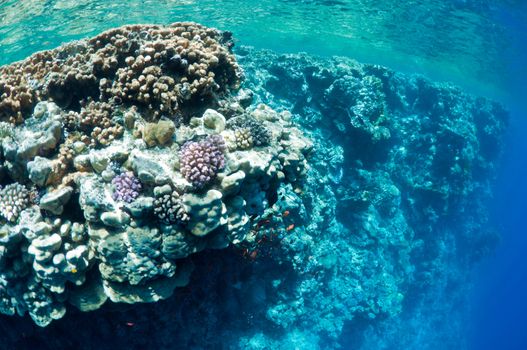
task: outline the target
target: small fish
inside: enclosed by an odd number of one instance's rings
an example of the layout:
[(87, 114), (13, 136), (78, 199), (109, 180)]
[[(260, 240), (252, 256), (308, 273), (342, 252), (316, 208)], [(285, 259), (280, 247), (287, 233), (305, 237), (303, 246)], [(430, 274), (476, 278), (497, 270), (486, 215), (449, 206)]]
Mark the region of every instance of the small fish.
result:
[(283, 217), (285, 217), (289, 216), (290, 212), (287, 210), (283, 212)]
[(126, 326), (131, 327), (133, 327), (135, 324), (136, 323), (130, 322), (126, 322)]
[(71, 273), (75, 274), (76, 273), (79, 271), (75, 268), (72, 268)]
[(286, 231), (290, 231), (294, 229), (295, 225), (294, 224), (290, 224), (286, 229)]

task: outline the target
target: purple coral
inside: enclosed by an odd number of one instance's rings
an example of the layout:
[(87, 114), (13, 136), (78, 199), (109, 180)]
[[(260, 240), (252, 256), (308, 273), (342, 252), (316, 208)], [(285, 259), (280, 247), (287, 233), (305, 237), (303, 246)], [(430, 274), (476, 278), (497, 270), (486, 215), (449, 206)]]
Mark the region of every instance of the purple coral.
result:
[(217, 174), (225, 165), (225, 159), (224, 154), (226, 147), (224, 139), (219, 135), (211, 135), (201, 141), (190, 141), (184, 144), (179, 154), (180, 158), (181, 172), (186, 179), (198, 188), (202, 188), (213, 180), (214, 180)]
[(112, 196), (114, 200), (129, 203), (133, 202), (139, 195), (142, 188), (140, 181), (136, 178), (132, 172), (125, 172), (113, 178), (112, 183), (114, 186), (114, 191)]

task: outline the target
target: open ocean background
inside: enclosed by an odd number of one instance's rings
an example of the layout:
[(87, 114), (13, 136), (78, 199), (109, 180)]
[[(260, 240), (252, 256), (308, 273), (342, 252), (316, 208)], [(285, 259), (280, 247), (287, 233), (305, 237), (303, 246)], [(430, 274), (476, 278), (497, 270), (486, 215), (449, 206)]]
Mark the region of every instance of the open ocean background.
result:
[(420, 73), (436, 81), (450, 81), (468, 92), (499, 100), (511, 111), (511, 122), (492, 200), (489, 204), (492, 223), (502, 235), (501, 243), (493, 254), (479, 265), (474, 274), (469, 323), (470, 349), (527, 349), (527, 137), (527, 2), (520, 0), (434, 0), (412, 1), (364, 0), (176, 0), (144, 1), (34, 0), (0, 0), (0, 66), (22, 59), (37, 51), (52, 48), (69, 41), (94, 35), (108, 28), (133, 23), (169, 23), (179, 21), (193, 21), (233, 32), (238, 44), (273, 50), (280, 53), (305, 52), (321, 56), (347, 56), (364, 63), (377, 63), (406, 73)]

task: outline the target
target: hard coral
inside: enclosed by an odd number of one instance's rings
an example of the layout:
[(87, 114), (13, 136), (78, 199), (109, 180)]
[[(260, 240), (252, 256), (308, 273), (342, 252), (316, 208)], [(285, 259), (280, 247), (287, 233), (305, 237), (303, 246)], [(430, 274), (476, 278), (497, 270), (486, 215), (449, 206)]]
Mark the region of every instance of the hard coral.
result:
[(249, 130), (254, 146), (261, 146), (268, 145), (271, 139), (271, 135), (268, 129), (259, 121), (254, 118), (244, 115), (230, 119), (227, 123), (227, 126), (237, 131), (241, 129), (245, 129)]
[(235, 139), (237, 148), (242, 149), (248, 149), (252, 147), (253, 145), (253, 138), (251, 134), (250, 129), (246, 128), (240, 128), (236, 130), (235, 131)]
[(149, 25), (131, 25), (109, 30), (91, 39), (80, 41), (51, 50), (40, 52), (25, 60), (0, 68), (0, 120), (19, 123), (25, 119), (37, 102), (51, 99), (64, 109), (77, 110), (81, 101), (91, 99), (116, 105), (125, 104), (138, 106), (152, 119), (158, 119), (161, 115), (171, 116), (215, 103), (216, 97), (238, 87), (242, 74), (222, 32), (193, 23), (185, 22), (167, 26)]
[(224, 154), (226, 147), (223, 137), (219, 135), (211, 135), (201, 141), (190, 141), (184, 144), (180, 152), (180, 158), (181, 172), (186, 179), (198, 188), (202, 188), (214, 180), (217, 174), (225, 165), (225, 159)]
[(141, 182), (136, 178), (132, 172), (126, 172), (121, 174), (120, 174), (113, 178), (112, 183), (114, 187), (114, 191), (112, 195), (112, 198), (117, 201), (122, 201), (128, 203), (133, 202), (139, 195), (142, 188)]
[(17, 220), (20, 212), (30, 205), (30, 193), (28, 189), (24, 186), (18, 183), (13, 183), (6, 186), (0, 190), (0, 213), (7, 221), (13, 222)]
[(87, 101), (80, 101), (81, 111), (79, 112), (70, 111), (66, 116), (66, 128), (71, 131), (76, 131), (83, 135), (83, 141), (92, 146), (106, 146), (114, 140), (122, 136), (124, 130), (123, 126), (115, 122), (112, 117), (113, 108), (112, 104), (105, 102), (96, 102), (91, 100)]
[(189, 217), (179, 195), (175, 190), (169, 194), (165, 194), (155, 199), (154, 204), (154, 212), (157, 217), (161, 221), (166, 224), (183, 224), (189, 221)]

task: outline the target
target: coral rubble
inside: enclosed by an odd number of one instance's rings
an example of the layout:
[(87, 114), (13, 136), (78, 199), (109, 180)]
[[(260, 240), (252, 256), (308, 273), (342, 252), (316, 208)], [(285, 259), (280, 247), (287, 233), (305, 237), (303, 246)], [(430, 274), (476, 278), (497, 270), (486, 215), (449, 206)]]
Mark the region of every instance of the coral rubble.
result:
[[(301, 186), (311, 144), (284, 114), (278, 114), (264, 106), (245, 108), (235, 101), (242, 74), (230, 49), (229, 34), (192, 23), (178, 23), (168, 26), (126, 26), (108, 31), (93, 38), (68, 44), (53, 50), (36, 53), (25, 60), (0, 68), (0, 103), (2, 167), (0, 176), (5, 185), (0, 192), (0, 312), (10, 315), (28, 313), (36, 324), (44, 326), (65, 315), (69, 303), (84, 311), (96, 310), (109, 301), (117, 303), (153, 302), (170, 297), (175, 289), (188, 283), (194, 266), (192, 256), (206, 249), (223, 249), (233, 245), (238, 246), (249, 239), (251, 227), (276, 200), (278, 188), (285, 184)], [(226, 123), (231, 117), (247, 121), (261, 147), (236, 150), (235, 128)], [(258, 211), (248, 205), (259, 197)]]

